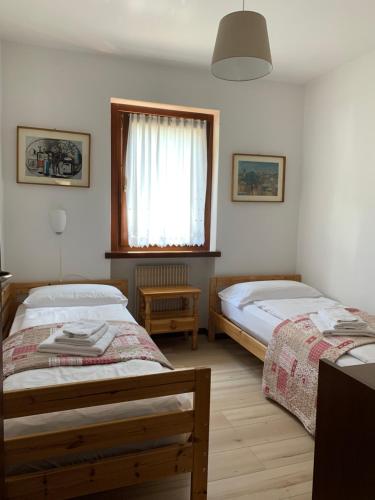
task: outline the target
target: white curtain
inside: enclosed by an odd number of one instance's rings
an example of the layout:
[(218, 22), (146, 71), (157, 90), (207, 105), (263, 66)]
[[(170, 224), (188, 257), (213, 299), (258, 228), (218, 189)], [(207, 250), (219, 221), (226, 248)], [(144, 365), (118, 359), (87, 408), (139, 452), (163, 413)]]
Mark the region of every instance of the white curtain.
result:
[(206, 121), (141, 114), (130, 114), (126, 162), (126, 192), (129, 247), (143, 247), (153, 245), (164, 246), (200, 245), (204, 244), (204, 223), (207, 174), (207, 146)]

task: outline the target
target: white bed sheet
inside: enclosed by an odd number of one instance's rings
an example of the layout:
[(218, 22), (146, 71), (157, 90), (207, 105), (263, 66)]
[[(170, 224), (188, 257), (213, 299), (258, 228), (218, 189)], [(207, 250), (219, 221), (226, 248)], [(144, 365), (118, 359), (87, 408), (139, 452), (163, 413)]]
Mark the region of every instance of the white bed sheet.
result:
[[(326, 303), (327, 307), (332, 301), (326, 298), (327, 302), (317, 301), (317, 299), (297, 299), (299, 301), (288, 299), (282, 300), (262, 301), (263, 309), (254, 303), (241, 308), (225, 301), (221, 301), (222, 313), (245, 332), (250, 334), (255, 338), (267, 346), (271, 339), (274, 328), (282, 321), (288, 317), (288, 312), (293, 311), (293, 315), (304, 314), (309, 312), (313, 312), (312, 301), (315, 301), (316, 305)], [(337, 366), (349, 366), (363, 364), (365, 360), (374, 359), (370, 362), (375, 362), (375, 344), (373, 344), (353, 349), (337, 360)], [(276, 314), (271, 314), (272, 309)]]
[(22, 303), (18, 308), (10, 331), (10, 335), (23, 328), (51, 323), (71, 321), (78, 321), (82, 319), (105, 320), (113, 320), (128, 321), (136, 323), (136, 321), (125, 306), (122, 304), (115, 304), (95, 306), (61, 307), (26, 308)]
[(315, 298), (304, 298), (273, 300), (255, 301), (254, 304), (263, 310), (282, 320), (284, 320), (303, 314), (316, 313), (322, 309), (338, 306), (338, 302), (325, 297), (319, 297)]
[[(138, 416), (190, 408), (192, 403), (187, 395), (179, 395), (87, 408), (83, 408), (34, 416), (11, 419), (5, 421), (5, 434), (6, 438), (34, 433), (51, 431), (95, 423), (127, 417)], [(170, 371), (156, 362), (141, 360), (132, 360), (127, 362), (115, 363), (110, 365), (71, 367), (58, 367), (25, 371), (7, 377), (4, 382), (4, 391), (93, 380), (158, 373)], [(11, 330), (12, 334), (21, 329), (32, 326), (58, 322), (85, 319), (119, 320), (136, 322), (124, 305), (112, 305), (84, 307), (49, 308), (27, 309), (23, 306), (19, 307)], [(67, 457), (34, 465), (37, 469), (86, 460), (100, 456), (86, 453), (77, 457)], [(177, 441), (175, 437), (167, 439), (149, 441), (141, 446), (137, 444), (125, 449), (143, 449)], [(103, 456), (111, 456), (121, 449), (99, 454)]]
[(222, 301), (221, 304), (223, 314), (234, 323), (246, 332), (249, 333), (258, 340), (267, 346), (271, 339), (274, 328), (280, 323), (280, 319), (269, 313), (263, 310), (254, 304), (250, 304), (242, 308), (236, 306), (226, 301)]

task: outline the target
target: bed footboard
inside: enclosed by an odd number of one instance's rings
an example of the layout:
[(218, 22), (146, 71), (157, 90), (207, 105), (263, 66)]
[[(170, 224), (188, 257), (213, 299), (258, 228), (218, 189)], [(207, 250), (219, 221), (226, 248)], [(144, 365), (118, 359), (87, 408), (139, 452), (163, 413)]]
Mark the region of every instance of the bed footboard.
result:
[(36, 498), (55, 499), (71, 498), (124, 487), (181, 473), (191, 472), (191, 500), (203, 500), (207, 498), (207, 481), (210, 385), (210, 368), (196, 368), (118, 379), (113, 379), (7, 392), (4, 395), (4, 418), (8, 419), (51, 412), (187, 393), (193, 393), (193, 406), (191, 410), (168, 412), (107, 422), (65, 430), (5, 439), (5, 464), (7, 469), (13, 466), (31, 463), (40, 460), (93, 451), (98, 451), (117, 446), (143, 442), (151, 439), (188, 434), (192, 437), (186, 443), (168, 445), (137, 452), (126, 453), (109, 458), (94, 460), (76, 465), (62, 466), (37, 472), (6, 476), (6, 494), (8, 499)]

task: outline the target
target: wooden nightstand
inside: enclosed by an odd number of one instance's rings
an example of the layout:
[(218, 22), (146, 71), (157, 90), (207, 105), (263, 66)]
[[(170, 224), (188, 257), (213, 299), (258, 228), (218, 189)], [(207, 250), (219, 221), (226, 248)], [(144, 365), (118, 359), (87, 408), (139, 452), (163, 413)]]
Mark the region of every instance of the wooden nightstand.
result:
[[(145, 328), (150, 335), (163, 333), (187, 331), (192, 331), (192, 349), (197, 349), (199, 312), (198, 314), (199, 297), (201, 289), (189, 286), (174, 286), (172, 287), (145, 287), (139, 288), (140, 300), (141, 307), (140, 312), (141, 320)], [(185, 305), (184, 310), (177, 310), (158, 312), (152, 310), (152, 304), (154, 300), (165, 299), (177, 299), (183, 297)]]

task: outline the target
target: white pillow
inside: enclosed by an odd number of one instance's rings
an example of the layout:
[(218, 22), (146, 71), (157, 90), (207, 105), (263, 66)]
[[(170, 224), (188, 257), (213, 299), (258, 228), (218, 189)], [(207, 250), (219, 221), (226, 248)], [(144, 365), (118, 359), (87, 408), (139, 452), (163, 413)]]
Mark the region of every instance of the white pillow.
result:
[(322, 295), (319, 291), (303, 283), (286, 280), (273, 280), (269, 281), (260, 281), (246, 282), (235, 284), (223, 290), (218, 294), (221, 299), (238, 307), (242, 307), (252, 302), (261, 300), (280, 299), (308, 298), (321, 297)]
[(96, 284), (63, 284), (61, 285), (53, 285), (40, 287), (31, 289), (28, 296), (23, 302), (27, 308), (54, 307), (87, 306), (92, 306), (112, 304), (120, 304), (127, 305), (128, 299), (116, 287), (108, 285)]

